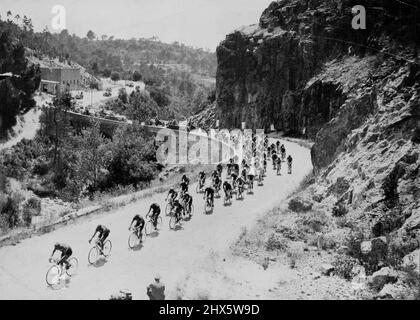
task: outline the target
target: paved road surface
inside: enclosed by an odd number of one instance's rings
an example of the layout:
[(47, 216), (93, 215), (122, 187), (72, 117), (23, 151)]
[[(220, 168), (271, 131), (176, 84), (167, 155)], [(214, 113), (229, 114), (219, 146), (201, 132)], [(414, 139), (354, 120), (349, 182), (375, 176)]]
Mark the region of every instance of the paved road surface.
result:
[[(276, 176), (269, 163), (268, 175), (263, 187), (255, 186), (254, 195), (246, 195), (243, 201), (234, 200), (232, 206), (224, 208), (222, 199), (216, 199), (214, 214), (203, 215), (204, 199), (193, 191), (195, 214), (190, 222), (184, 223), (183, 229), (176, 231), (169, 231), (167, 217), (163, 217), (163, 227), (158, 236), (153, 238), (147, 238), (141, 250), (133, 251), (128, 249), (127, 241), (129, 233), (127, 229), (134, 214), (139, 213), (145, 214), (153, 201), (165, 207), (164, 194), (158, 194), (114, 211), (85, 220), (44, 235), (25, 240), (15, 246), (0, 248), (0, 299), (106, 299), (113, 293), (125, 288), (132, 291), (134, 299), (147, 299), (146, 287), (152, 280), (155, 273), (160, 272), (169, 294), (174, 289), (178, 281), (189, 271), (200, 264), (210, 253), (226, 251), (233, 241), (237, 239), (243, 227), (251, 227), (262, 214), (280, 202), (299, 185), (300, 181), (312, 170), (309, 150), (289, 142), (285, 142), (286, 149), (294, 157), (294, 171), (292, 175), (287, 175), (283, 164), (283, 176)], [(70, 280), (67, 287), (57, 290), (48, 289), (45, 280), (45, 275), (49, 266), (48, 260), (53, 245), (57, 240), (72, 245), (74, 254), (79, 260), (79, 268), (78, 275)], [(113, 244), (113, 251), (105, 263), (98, 267), (88, 266), (87, 257), (90, 246), (88, 242), (97, 224), (104, 224), (112, 230), (109, 237)], [(195, 184), (189, 188), (195, 191)]]

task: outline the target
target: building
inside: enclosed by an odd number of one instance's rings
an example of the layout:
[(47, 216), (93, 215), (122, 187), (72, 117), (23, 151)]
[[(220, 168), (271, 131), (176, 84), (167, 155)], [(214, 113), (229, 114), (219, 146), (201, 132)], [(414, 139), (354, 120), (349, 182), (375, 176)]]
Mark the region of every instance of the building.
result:
[[(81, 70), (77, 68), (67, 67), (41, 67), (41, 79), (52, 82), (59, 82), (61, 89), (68, 90), (79, 90), (81, 86)], [(44, 83), (47, 85), (49, 83)]]
[(45, 80), (41, 80), (40, 87), (40, 91), (55, 95), (60, 92), (60, 88), (61, 86), (60, 82), (56, 81)]

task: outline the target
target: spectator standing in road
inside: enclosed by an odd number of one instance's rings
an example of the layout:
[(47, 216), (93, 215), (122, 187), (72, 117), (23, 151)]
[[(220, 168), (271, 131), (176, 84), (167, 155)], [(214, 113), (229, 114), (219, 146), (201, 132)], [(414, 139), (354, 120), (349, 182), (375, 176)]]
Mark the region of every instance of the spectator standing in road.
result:
[(155, 278), (155, 282), (150, 284), (147, 288), (147, 295), (149, 296), (150, 300), (165, 300), (165, 293), (164, 295), (165, 290), (165, 286), (164, 284), (160, 282), (160, 275), (156, 275)]

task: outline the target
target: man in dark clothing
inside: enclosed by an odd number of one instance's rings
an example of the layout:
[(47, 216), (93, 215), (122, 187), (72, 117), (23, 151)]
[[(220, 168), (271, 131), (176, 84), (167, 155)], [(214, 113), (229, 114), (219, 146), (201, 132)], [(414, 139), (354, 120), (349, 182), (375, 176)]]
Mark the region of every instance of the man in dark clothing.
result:
[(165, 286), (164, 284), (160, 282), (160, 277), (161, 276), (157, 275), (155, 277), (155, 282), (150, 284), (147, 288), (147, 294), (150, 300), (165, 300)]

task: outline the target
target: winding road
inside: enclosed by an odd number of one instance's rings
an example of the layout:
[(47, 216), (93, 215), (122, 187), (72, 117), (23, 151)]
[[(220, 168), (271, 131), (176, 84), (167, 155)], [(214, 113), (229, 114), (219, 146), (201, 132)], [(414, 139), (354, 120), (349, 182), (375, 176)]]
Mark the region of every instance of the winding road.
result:
[[(164, 209), (166, 194), (157, 194), (113, 211), (78, 221), (71, 225), (60, 228), (50, 233), (24, 240), (17, 245), (0, 248), (0, 299), (107, 299), (112, 294), (126, 288), (131, 291), (134, 299), (147, 299), (146, 287), (153, 279), (154, 273), (160, 273), (168, 295), (175, 290), (178, 281), (197, 267), (211, 254), (224, 252), (229, 249), (230, 244), (238, 238), (244, 228), (251, 228), (263, 214), (277, 205), (298, 187), (303, 178), (312, 170), (309, 150), (294, 143), (284, 141), (287, 150), (294, 158), (294, 170), (292, 175), (286, 174), (286, 166), (283, 165), (281, 176), (276, 176), (271, 167), (271, 162), (268, 163), (268, 173), (263, 186), (255, 186), (253, 195), (246, 195), (243, 201), (233, 200), (232, 206), (224, 207), (222, 198), (216, 199), (214, 213), (207, 215), (203, 214), (204, 202), (202, 194), (195, 194), (195, 184), (190, 186), (190, 192), (193, 197), (195, 211), (191, 221), (183, 223), (183, 228), (176, 231), (169, 230), (167, 217), (163, 216), (163, 226), (157, 236), (146, 238), (141, 249), (129, 250), (127, 242), (129, 234), (128, 228), (132, 218), (137, 213), (146, 214), (151, 203), (156, 202)], [(55, 290), (48, 287), (45, 281), (45, 274), (49, 267), (48, 258), (56, 241), (67, 243), (72, 246), (74, 255), (79, 259), (78, 275), (70, 279), (67, 285)], [(90, 247), (88, 242), (97, 224), (105, 224), (111, 231), (109, 238), (113, 244), (111, 256), (98, 266), (88, 266), (87, 257)]]

